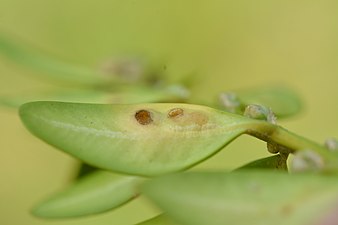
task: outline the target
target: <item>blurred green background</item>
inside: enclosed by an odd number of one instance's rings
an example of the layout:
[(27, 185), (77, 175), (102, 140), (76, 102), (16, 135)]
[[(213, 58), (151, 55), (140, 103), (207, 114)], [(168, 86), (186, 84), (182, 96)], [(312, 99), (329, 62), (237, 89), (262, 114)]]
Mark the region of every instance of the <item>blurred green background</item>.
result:
[[(137, 55), (143, 57), (151, 62), (164, 61), (171, 81), (178, 81), (188, 74), (193, 74), (197, 77), (193, 87), (193, 94), (205, 100), (216, 97), (220, 91), (278, 84), (285, 84), (296, 90), (304, 100), (304, 109), (301, 114), (281, 123), (289, 129), (321, 143), (330, 136), (338, 137), (338, 2), (334, 0), (313, 1), (309, 0), (291, 1), (271, 1), (267, 0), (247, 1), (197, 1), (158, 1), (66, 0), (51, 1), (41, 0), (0, 0), (0, 31), (18, 38), (36, 47), (43, 52), (60, 59), (82, 65), (94, 67), (111, 56)], [(80, 219), (58, 220), (44, 220), (35, 218), (29, 214), (30, 208), (45, 196), (60, 189), (71, 179), (75, 161), (70, 157), (41, 142), (26, 131), (20, 122), (15, 110), (0, 108), (0, 225), (37, 224), (73, 225), (78, 224), (132, 224), (156, 214), (156, 210), (143, 198), (112, 212)], [(196, 169), (230, 169), (255, 158), (267, 155), (262, 142), (246, 137), (241, 137), (220, 153), (201, 165)], [(34, 78), (35, 72), (18, 66), (0, 57), (0, 96), (28, 92), (34, 90), (46, 90), (54, 85), (46, 81)]]

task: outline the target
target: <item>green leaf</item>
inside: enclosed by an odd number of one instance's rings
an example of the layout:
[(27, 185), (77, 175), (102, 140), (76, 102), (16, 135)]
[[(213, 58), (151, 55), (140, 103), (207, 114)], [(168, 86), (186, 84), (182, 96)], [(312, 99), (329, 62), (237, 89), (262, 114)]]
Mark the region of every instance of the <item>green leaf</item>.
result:
[(244, 91), (238, 92), (238, 96), (245, 105), (254, 104), (262, 105), (271, 108), (274, 113), (279, 117), (287, 117), (293, 115), (297, 113), (301, 110), (301, 105), (302, 107), (301, 101), (297, 94), (292, 90), (286, 87), (280, 86), (273, 86), (267, 87), (258, 88), (254, 90)]
[(44, 73), (48, 77), (59, 80), (63, 81), (72, 82), (83, 84), (100, 84), (104, 83), (109, 79), (98, 72), (92, 69), (82, 66), (75, 65), (45, 56), (33, 50), (28, 50), (10, 39), (5, 37), (4, 35), (0, 34), (0, 53), (10, 60), (16, 63), (34, 70)]
[(157, 216), (145, 221), (141, 222), (135, 225), (176, 225), (178, 224), (174, 223), (170, 220), (163, 214), (161, 214)]
[(150, 176), (187, 169), (216, 153), (238, 136), (245, 133), (251, 135), (275, 145), (280, 145), (292, 152), (310, 149), (318, 154), (324, 164), (321, 171), (337, 173), (338, 169), (338, 157), (320, 145), (301, 137), (273, 124), (213, 109), (208, 107), (188, 104), (145, 104), (111, 105), (52, 102), (31, 102), (20, 107), (20, 115), (23, 122), (30, 131), (43, 140), (93, 166), (113, 171), (145, 176)]
[(203, 106), (184, 104), (146, 104), (124, 105), (108, 105), (50, 102), (31, 102), (23, 105), (20, 109), (20, 116), (27, 128), (34, 134), (48, 143), (94, 166), (114, 171), (132, 174), (150, 176), (186, 169), (216, 153), (235, 138), (246, 131), (248, 126), (261, 122), (237, 115), (219, 111)]
[[(240, 171), (232, 173), (183, 173), (164, 176), (148, 181), (142, 189), (145, 194), (170, 217), (174, 220), (183, 225), (212, 225), (235, 224), (239, 225), (256, 224), (296, 225), (315, 224), (321, 224), (333, 211), (334, 206), (336, 211), (338, 200), (338, 181), (336, 176), (320, 176), (312, 174), (306, 174), (290, 175), (285, 173), (266, 171)], [(331, 221), (331, 224), (337, 224), (338, 221)]]
[(270, 169), (283, 170), (287, 170), (287, 160), (286, 162), (287, 157), (279, 154), (275, 155), (260, 159), (253, 161), (238, 168), (235, 170), (254, 169)]
[(108, 103), (121, 104), (130, 104), (143, 103), (166, 102), (182, 102), (186, 100), (189, 94), (181, 93), (188, 90), (180, 90), (180, 87), (176, 88), (173, 86), (163, 87), (159, 88), (139, 85), (127, 85), (129, 86), (118, 87), (114, 88), (109, 99)]
[(0, 104), (8, 107), (17, 108), (21, 105), (28, 102), (33, 101), (55, 101), (76, 102), (99, 103), (108, 103), (111, 97), (109, 93), (101, 91), (86, 89), (73, 89), (71, 90), (55, 90), (36, 93), (26, 93), (18, 95), (5, 97), (0, 97)]
[(33, 214), (40, 217), (53, 218), (73, 217), (82, 216), (104, 212), (120, 206), (136, 197), (139, 193), (138, 186), (143, 179), (136, 177), (119, 175), (104, 171), (97, 171), (78, 180), (71, 186), (47, 199), (34, 208)]
[(238, 91), (230, 92), (235, 94), (238, 100), (241, 105), (241, 110), (243, 114), (245, 106), (252, 104), (260, 105), (271, 108), (275, 115), (279, 118), (288, 117), (298, 113), (302, 107), (301, 101), (297, 94), (292, 90), (286, 87), (282, 86), (270, 86), (253, 89)]
[(116, 90), (106, 90), (78, 89), (62, 89), (42, 92), (34, 93), (24, 93), (19, 95), (4, 97), (0, 97), (0, 104), (8, 107), (17, 108), (21, 105), (28, 102), (35, 101), (60, 101), (67, 102), (100, 103), (130, 104), (134, 103), (151, 102), (177, 102), (184, 101), (186, 98), (178, 93), (174, 92), (170, 88), (166, 88), (160, 89), (143, 86), (139, 87), (135, 86), (130, 86), (126, 87), (122, 87), (114, 88)]

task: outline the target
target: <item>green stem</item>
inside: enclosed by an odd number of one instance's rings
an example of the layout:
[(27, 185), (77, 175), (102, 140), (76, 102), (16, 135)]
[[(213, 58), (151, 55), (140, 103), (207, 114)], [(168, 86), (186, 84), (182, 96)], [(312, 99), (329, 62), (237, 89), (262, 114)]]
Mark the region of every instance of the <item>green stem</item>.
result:
[(264, 141), (277, 144), (285, 147), (293, 151), (290, 153), (293, 153), (294, 151), (311, 150), (318, 154), (326, 161), (328, 166), (338, 168), (338, 162), (337, 157), (321, 145), (298, 135), (291, 132), (279, 126), (275, 125), (265, 122), (259, 122), (251, 126), (246, 132), (246, 133)]

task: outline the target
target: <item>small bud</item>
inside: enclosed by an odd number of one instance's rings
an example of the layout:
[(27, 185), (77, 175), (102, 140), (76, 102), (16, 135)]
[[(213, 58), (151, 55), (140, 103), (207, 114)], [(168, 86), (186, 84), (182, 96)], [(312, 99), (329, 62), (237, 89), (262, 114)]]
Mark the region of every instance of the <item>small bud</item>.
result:
[(315, 152), (311, 150), (303, 150), (305, 151), (300, 151), (295, 154), (293, 159), (291, 162), (290, 166), (290, 170), (294, 172), (316, 172), (321, 171), (324, 167), (324, 161), (320, 155)]
[(292, 150), (286, 147), (275, 143), (267, 142), (267, 148), (269, 152), (273, 154), (280, 153), (282, 155), (287, 155), (293, 152)]
[(279, 145), (277, 144), (272, 143), (268, 142), (267, 143), (267, 148), (270, 153), (275, 154), (279, 153), (280, 149), (279, 150)]
[(225, 109), (225, 110), (229, 112), (234, 113), (240, 112), (242, 105), (236, 94), (228, 92), (226, 93), (222, 93), (219, 95), (219, 99), (221, 104)]
[(283, 155), (287, 155), (293, 152), (292, 150), (286, 147), (285, 146), (270, 142), (267, 142), (266, 145), (267, 148), (270, 153), (274, 154), (279, 153)]
[(261, 105), (251, 104), (245, 108), (244, 115), (250, 118), (257, 119), (265, 120), (269, 122), (269, 123), (276, 124), (276, 118), (274, 114), (271, 109)]
[(333, 151), (338, 151), (338, 141), (334, 138), (330, 138), (326, 140), (325, 143), (325, 147), (329, 150), (335, 152)]

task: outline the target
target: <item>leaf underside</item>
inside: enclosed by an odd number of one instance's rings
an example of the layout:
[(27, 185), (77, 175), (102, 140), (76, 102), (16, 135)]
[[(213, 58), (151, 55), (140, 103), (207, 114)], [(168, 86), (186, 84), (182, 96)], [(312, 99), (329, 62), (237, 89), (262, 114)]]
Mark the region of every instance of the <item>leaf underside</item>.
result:
[[(269, 171), (254, 171), (239, 171), (232, 173), (224, 173), (220, 172), (216, 173), (182, 173), (160, 177), (149, 181), (144, 185), (143, 192), (172, 219), (183, 225), (203, 225), (208, 224), (212, 225), (235, 224), (243, 225), (250, 224), (255, 220), (255, 224), (284, 224), (293, 225), (312, 224), (316, 225), (323, 224), (323, 220), (328, 220), (337, 209), (338, 199), (338, 181), (335, 176), (321, 176), (313, 174), (303, 174), (291, 175), (284, 173)], [(328, 224), (338, 224), (337, 219)]]

